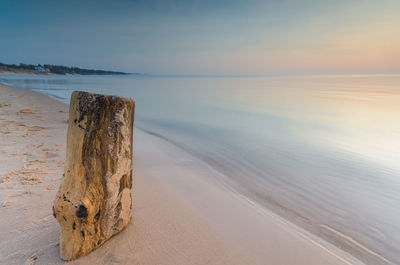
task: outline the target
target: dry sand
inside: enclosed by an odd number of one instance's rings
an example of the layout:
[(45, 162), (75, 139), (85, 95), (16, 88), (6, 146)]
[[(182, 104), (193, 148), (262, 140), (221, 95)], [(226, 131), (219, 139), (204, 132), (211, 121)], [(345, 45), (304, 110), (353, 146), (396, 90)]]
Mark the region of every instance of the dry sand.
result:
[[(224, 179), (211, 169), (177, 148), (154, 136), (136, 129), (134, 139), (134, 173), (133, 194), (134, 212), (131, 226), (89, 255), (69, 264), (319, 264), (362, 264), (353, 257), (240, 196), (229, 188)], [(52, 215), (52, 206), (62, 175), (65, 152), (68, 106), (35, 92), (0, 85), (0, 264), (63, 264), (58, 252), (59, 227)]]

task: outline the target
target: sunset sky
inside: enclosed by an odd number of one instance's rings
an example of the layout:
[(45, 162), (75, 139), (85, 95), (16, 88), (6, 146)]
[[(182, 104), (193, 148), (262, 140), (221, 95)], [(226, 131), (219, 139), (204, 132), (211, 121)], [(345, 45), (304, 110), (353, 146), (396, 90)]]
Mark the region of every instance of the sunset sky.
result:
[(126, 0), (108, 1), (27, 1), (1, 0), (0, 5), (0, 62), (11, 63), (46, 63), (147, 73), (172, 74), (313, 74), (400, 73), (400, 0), (343, 0), (323, 0), (229, 1), (225, 0), (185, 1), (130, 1)]

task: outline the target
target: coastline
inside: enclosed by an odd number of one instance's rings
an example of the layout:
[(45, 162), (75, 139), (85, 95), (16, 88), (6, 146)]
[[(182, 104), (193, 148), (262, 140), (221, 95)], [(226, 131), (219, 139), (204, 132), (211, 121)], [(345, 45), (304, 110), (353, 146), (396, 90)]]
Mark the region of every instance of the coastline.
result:
[(22, 70), (20, 71), (6, 71), (0, 70), (0, 75), (55, 75), (51, 73), (42, 73), (35, 71)]
[[(137, 129), (134, 133), (134, 171), (133, 196), (134, 210), (132, 224), (126, 229), (99, 249), (71, 264), (262, 264), (363, 264), (350, 255), (244, 198), (216, 178), (209, 177), (218, 173), (177, 148), (154, 136)], [(58, 254), (59, 227), (51, 214), (51, 207), (62, 176), (68, 115), (66, 111), (68, 106), (41, 94), (28, 90), (0, 85), (0, 124), (2, 122), (0, 160), (8, 163), (0, 170), (0, 224), (2, 228), (0, 247), (0, 263), (19, 264), (26, 262), (41, 264), (62, 264)]]

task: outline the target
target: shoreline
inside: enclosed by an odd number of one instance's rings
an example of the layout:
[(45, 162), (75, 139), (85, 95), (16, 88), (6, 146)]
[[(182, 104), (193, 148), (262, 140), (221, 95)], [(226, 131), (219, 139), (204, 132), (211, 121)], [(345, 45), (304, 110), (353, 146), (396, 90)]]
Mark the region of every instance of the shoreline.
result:
[[(136, 129), (134, 139), (133, 222), (129, 227), (96, 251), (78, 260), (79, 264), (105, 264), (110, 263), (149, 264), (260, 264), (266, 263), (277, 264), (363, 264), (350, 255), (271, 212), (253, 203), (211, 176), (216, 176), (217, 172), (198, 161), (192, 156), (156, 137)], [(68, 106), (45, 95), (29, 90), (0, 85), (0, 121), (7, 129), (2, 141), (0, 158), (7, 158), (10, 162), (0, 172), (0, 202), (2, 203), (0, 223), (3, 231), (0, 235), (3, 239), (0, 245), (1, 263), (12, 264), (19, 264), (31, 259), (39, 264), (63, 264), (58, 255), (58, 227), (51, 215), (51, 207), (61, 179), (65, 155), (66, 123)], [(39, 167), (27, 166), (37, 160), (41, 167), (33, 174), (39, 178), (45, 169), (51, 173), (43, 177), (36, 183), (21, 184), (20, 176)], [(43, 139), (47, 139), (45, 143), (38, 147)], [(37, 205), (27, 203), (39, 201)]]
[(0, 76), (3, 75), (55, 75), (51, 73), (43, 73), (35, 71), (30, 71), (26, 70), (20, 71), (4, 71), (0, 70)]
[(73, 75), (80, 76), (93, 76), (116, 75), (143, 75), (141, 74), (137, 73), (133, 73), (113, 74), (81, 74), (73, 73), (75, 74), (69, 73), (65, 74), (47, 73), (43, 72), (31, 71), (26, 70), (20, 71), (1, 71), (0, 69), (0, 77), (3, 75), (34, 75), (53, 76), (58, 75), (65, 76), (69, 76)]

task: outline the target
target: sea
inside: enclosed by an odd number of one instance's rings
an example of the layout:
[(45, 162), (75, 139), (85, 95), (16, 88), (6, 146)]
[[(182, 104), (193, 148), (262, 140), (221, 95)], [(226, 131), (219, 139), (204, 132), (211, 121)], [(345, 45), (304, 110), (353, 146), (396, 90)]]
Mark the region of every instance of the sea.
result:
[(68, 104), (72, 91), (79, 90), (135, 98), (136, 105), (135, 120), (135, 129), (151, 134), (174, 145), (205, 163), (230, 180), (230, 185), (247, 198), (322, 237), (370, 264), (400, 264), (400, 75), (340, 75), (318, 76), (274, 76), (260, 75), (224, 76), (190, 75), (115, 75), (109, 76), (1, 75), (0, 83), (30, 89), (47, 95)]

